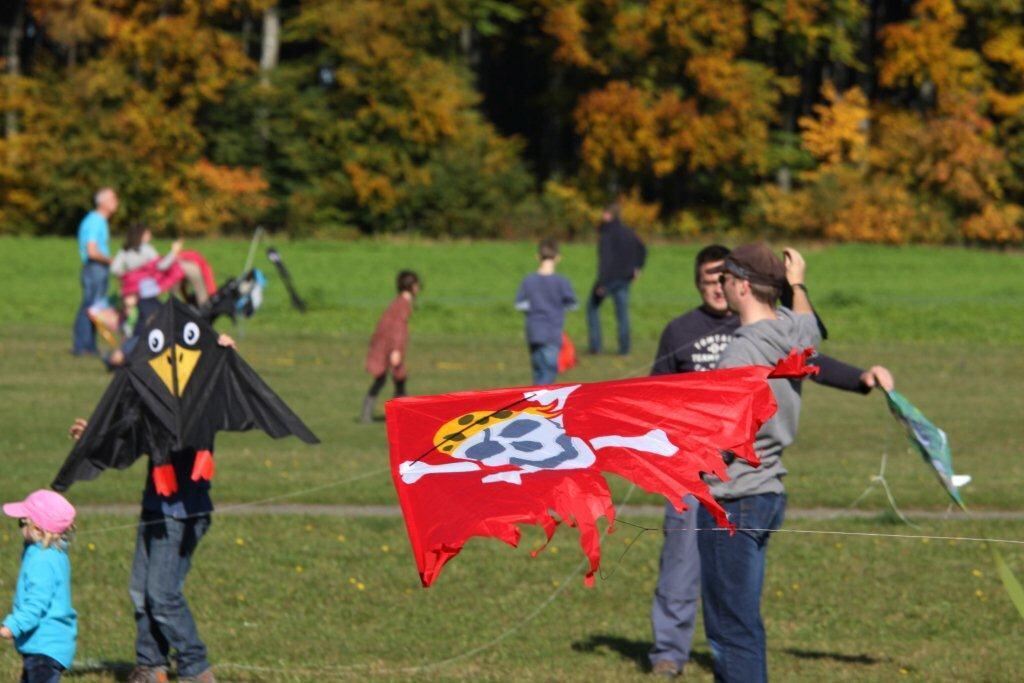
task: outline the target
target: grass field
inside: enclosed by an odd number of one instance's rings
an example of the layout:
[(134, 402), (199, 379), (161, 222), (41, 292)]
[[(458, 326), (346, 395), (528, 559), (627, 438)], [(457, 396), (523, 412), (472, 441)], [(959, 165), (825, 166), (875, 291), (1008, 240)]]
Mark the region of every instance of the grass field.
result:
[[(491, 541), (474, 541), (429, 592), (420, 590), (400, 519), (222, 515), (201, 548), (188, 590), (221, 677), (240, 680), (425, 679), (537, 680), (638, 678), (649, 638), (648, 609), (657, 566), (658, 534), (648, 533), (618, 562), (631, 530), (624, 526), (607, 540), (605, 559), (610, 576), (588, 592), (573, 572), (581, 558), (572, 532), (559, 531), (553, 551), (534, 558)], [(324, 441), (315, 449), (254, 434), (220, 436), (215, 499), (219, 505), (263, 501), (360, 504), (394, 504), (382, 424), (364, 426), (353, 421), (368, 381), (362, 369), (366, 341), (402, 267), (417, 268), (427, 285), (413, 320), (410, 388), (415, 394), (523, 384), (530, 378), (519, 316), (510, 309), (515, 287), (533, 263), (531, 244), (390, 242), (282, 243), (278, 245), (311, 309), (305, 316), (292, 311), (273, 273), (264, 308), (235, 333), (243, 354)], [(894, 371), (898, 388), (949, 433), (958, 468), (976, 478), (964, 493), (972, 510), (1019, 511), (1024, 470), (1020, 446), (1024, 375), (1024, 257), (1018, 253), (850, 246), (806, 249), (811, 295), (832, 332), (824, 350), (855, 364), (883, 363)], [(772, 673), (777, 680), (1015, 680), (1024, 667), (1022, 624), (999, 585), (987, 550), (980, 544), (780, 533), (772, 542), (765, 605)], [(109, 379), (97, 362), (70, 357), (70, 324), (79, 299), (75, 251), (70, 239), (0, 239), (5, 293), (0, 302), (0, 497), (9, 500), (49, 482), (70, 447), (64, 432), (73, 417), (89, 413)], [(856, 499), (888, 453), (887, 478), (902, 508), (944, 510), (948, 502), (888, 414), (882, 399), (807, 387), (799, 442), (786, 453), (791, 508), (845, 508)], [(134, 534), (130, 518), (88, 515), (73, 553), (76, 604), (83, 620), (80, 642), (81, 680), (115, 680), (99, 663), (131, 661), (133, 628), (125, 588)], [(584, 357), (572, 380), (608, 379), (646, 374), (664, 322), (696, 304), (690, 263), (697, 246), (652, 247), (649, 266), (633, 290), (634, 354)], [(884, 495), (875, 492), (859, 508), (880, 513), (876, 521), (793, 522), (786, 528), (1024, 539), (1024, 522), (931, 521), (916, 529), (886, 523)], [(74, 503), (136, 503), (144, 474), (141, 465), (72, 488)], [(192, 245), (207, 254), (222, 279), (242, 268), (248, 244), (224, 239)], [(593, 245), (569, 245), (562, 267), (582, 297), (593, 279)], [(13, 525), (0, 547), (0, 605), (9, 599), (18, 561)], [(706, 643), (697, 639), (697, 680), (710, 678)], [(19, 662), (6, 647), (0, 657), (0, 678), (11, 679)], [(585, 342), (583, 312), (570, 316), (569, 331), (581, 348)], [(1018, 575), (1024, 571), (1024, 551), (1009, 546), (1003, 552)], [(485, 645), (489, 647), (455, 662), (445, 660)], [(605, 312), (606, 337), (612, 339), (611, 310)], [(637, 491), (631, 502), (658, 502)], [(617, 499), (629, 486), (614, 481)]]

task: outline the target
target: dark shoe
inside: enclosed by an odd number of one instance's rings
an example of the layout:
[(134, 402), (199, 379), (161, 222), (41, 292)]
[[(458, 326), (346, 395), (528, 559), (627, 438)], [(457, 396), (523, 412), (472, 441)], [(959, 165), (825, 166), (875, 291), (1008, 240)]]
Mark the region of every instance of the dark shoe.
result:
[(665, 659), (667, 660), (660, 660), (654, 663), (651, 673), (654, 675), (669, 678), (674, 678), (679, 676), (682, 674), (683, 668), (674, 661)]
[(162, 667), (158, 667), (136, 666), (129, 675), (127, 679), (127, 683), (168, 683), (169, 679), (166, 669)]
[(195, 676), (187, 677), (181, 677), (177, 680), (181, 682), (198, 683), (217, 683), (211, 668), (208, 668), (203, 672)]
[(365, 396), (363, 406), (360, 418), (361, 423), (368, 424), (373, 422), (373, 414), (375, 402), (375, 397)]

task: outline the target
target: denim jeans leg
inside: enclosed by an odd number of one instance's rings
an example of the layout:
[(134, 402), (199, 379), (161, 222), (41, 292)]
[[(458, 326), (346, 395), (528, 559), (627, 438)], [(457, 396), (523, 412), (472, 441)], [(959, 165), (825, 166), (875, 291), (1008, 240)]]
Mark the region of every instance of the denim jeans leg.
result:
[(614, 287), (610, 286), (609, 289), (614, 301), (617, 323), (619, 350), (620, 355), (627, 355), (631, 350), (629, 310), (629, 297), (630, 281), (622, 281), (615, 283)]
[(21, 679), (21, 683), (59, 683), (64, 669), (62, 665), (51, 657), (44, 655), (33, 654), (23, 656), (23, 669)]
[(696, 622), (697, 609), (700, 596), (700, 558), (698, 553), (696, 525), (698, 502), (690, 495), (684, 500), (689, 508), (680, 514), (671, 504), (666, 504), (664, 520), (664, 542), (660, 558), (658, 581), (652, 605), (651, 618), (654, 643), (649, 653), (649, 659), (652, 665), (667, 659), (682, 667), (688, 661)]
[(198, 543), (209, 527), (210, 517), (205, 516), (186, 520), (167, 518), (146, 528), (149, 558), (145, 582), (145, 598), (149, 616), (167, 642), (176, 652), (178, 676), (196, 676), (209, 668), (206, 648), (199, 636), (195, 622), (183, 593), (185, 581), (191, 565), (191, 558)]
[(156, 532), (149, 527), (157, 524), (162, 525), (163, 515), (144, 513), (141, 518), (137, 533), (135, 554), (131, 574), (129, 593), (133, 606), (137, 632), (136, 637), (136, 663), (141, 666), (162, 667), (167, 665), (170, 646), (151, 615), (146, 596), (146, 588), (150, 562), (150, 537)]
[(588, 345), (590, 353), (599, 353), (602, 349), (602, 333), (599, 312), (599, 306), (603, 300), (600, 296), (599, 298), (593, 290), (587, 300), (586, 314), (588, 331)]
[(554, 383), (557, 377), (558, 356), (560, 349), (560, 344), (532, 344), (530, 348), (531, 363), (533, 374), (533, 384), (538, 386)]
[(82, 266), (80, 278), (82, 290), (82, 299), (75, 320), (73, 328), (73, 353), (96, 352), (96, 332), (88, 316), (88, 308), (105, 296), (107, 291), (109, 270), (105, 265), (93, 262), (88, 262)]
[[(743, 531), (743, 529), (777, 529), (781, 524), (785, 506), (785, 496), (778, 494), (761, 494), (730, 501), (720, 501), (738, 530), (732, 537), (725, 531), (703, 532), (697, 536), (701, 561), (702, 591), (705, 631), (712, 651), (716, 681), (754, 683), (767, 680), (766, 640), (760, 609), (767, 545), (770, 535), (768, 531)], [(698, 512), (698, 528), (710, 528), (718, 525), (710, 514), (702, 507)]]

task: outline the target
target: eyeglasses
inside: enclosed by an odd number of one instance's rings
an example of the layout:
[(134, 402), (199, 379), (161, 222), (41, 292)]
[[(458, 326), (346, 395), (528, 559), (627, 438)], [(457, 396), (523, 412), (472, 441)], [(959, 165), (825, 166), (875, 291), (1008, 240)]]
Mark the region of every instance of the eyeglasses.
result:
[(25, 518), (21, 518), (18, 520), (19, 528), (23, 528), (29, 525), (29, 521)]

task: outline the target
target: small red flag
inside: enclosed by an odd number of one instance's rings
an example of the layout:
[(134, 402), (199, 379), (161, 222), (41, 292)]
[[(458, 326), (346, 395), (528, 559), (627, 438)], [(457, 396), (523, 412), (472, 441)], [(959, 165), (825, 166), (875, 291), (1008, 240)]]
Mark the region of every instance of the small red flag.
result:
[[(755, 465), (759, 462), (752, 446), (759, 427), (775, 413), (776, 403), (766, 377), (777, 368), (749, 367), (594, 383), (456, 393), (391, 400), (385, 405), (392, 474), (423, 585), (431, 586), (444, 566), (472, 536), (495, 537), (515, 547), (520, 539), (519, 523), (541, 525), (550, 541), (559, 521), (579, 528), (581, 547), (591, 563), (585, 579), (589, 586), (600, 563), (599, 517), (614, 522), (614, 509), (603, 471), (621, 475), (648, 491), (662, 494), (681, 511), (683, 495), (692, 494), (725, 526), (731, 525), (700, 476), (705, 473), (727, 479), (722, 452), (727, 450)], [(809, 373), (796, 351), (779, 363), (780, 376), (797, 377)]]
[(577, 358), (576, 349), (570, 337), (563, 331), (562, 336), (562, 342), (558, 357), (557, 366), (557, 372), (560, 374), (575, 367), (577, 363)]

